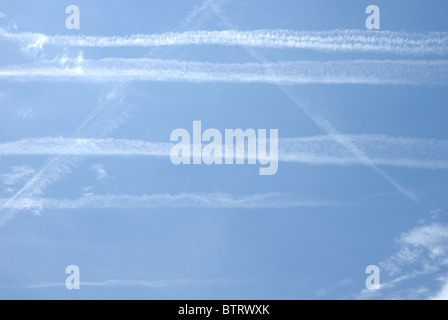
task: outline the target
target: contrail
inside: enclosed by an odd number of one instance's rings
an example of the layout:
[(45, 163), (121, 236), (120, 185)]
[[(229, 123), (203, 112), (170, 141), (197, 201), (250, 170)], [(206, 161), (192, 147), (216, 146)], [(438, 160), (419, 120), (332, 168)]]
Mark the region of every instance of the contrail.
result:
[(11, 201), (0, 199), (0, 203), (4, 203), (5, 208), (16, 210), (69, 210), (92, 209), (127, 209), (150, 208), (193, 208), (226, 209), (232, 208), (239, 209), (287, 208), (304, 207), (314, 207), (337, 206), (346, 205), (346, 204), (328, 201), (308, 199), (296, 199), (293, 193), (275, 193), (248, 195), (232, 195), (224, 193), (183, 193), (179, 194), (154, 194), (137, 196), (129, 195), (95, 195), (85, 196), (74, 200), (62, 199), (53, 199), (33, 197), (29, 198), (24, 197)]
[[(390, 166), (427, 169), (448, 169), (448, 140), (443, 140), (412, 138), (400, 138), (383, 135), (347, 135), (336, 134), (313, 137), (282, 139), (279, 142), (279, 161), (298, 162), (316, 165), (345, 165), (366, 164), (366, 158), (371, 164), (379, 166)], [(350, 141), (351, 149), (346, 147), (346, 141)], [(359, 154), (354, 153), (352, 149), (359, 150)]]
[[(26, 182), (24, 186), (5, 202), (0, 204), (0, 225), (13, 218), (17, 211), (9, 205), (22, 198), (27, 198), (41, 195), (45, 188), (61, 179), (71, 173), (72, 169), (80, 162), (81, 157), (66, 156), (56, 155), (47, 160), (43, 166), (31, 179)], [(125, 118), (123, 114), (122, 97), (115, 89), (100, 98), (97, 106), (77, 129), (73, 134), (74, 137), (79, 136), (83, 131), (83, 135), (100, 138), (107, 134), (121, 124)]]
[[(375, 171), (381, 175), (385, 180), (401, 193), (416, 203), (417, 199), (413, 192), (402, 186), (390, 176), (373, 163), (362, 151), (357, 148), (355, 144), (348, 139), (343, 137), (340, 133), (328, 120), (321, 116), (316, 114), (309, 104), (303, 100), (303, 97), (297, 97), (291, 89), (292, 88), (281, 84), (277, 84), (278, 88), (285, 93), (288, 98), (295, 104), (301, 108), (313, 121), (316, 125), (327, 133), (335, 137), (335, 141), (336, 141), (348, 150), (360, 161), (367, 166), (371, 167)], [(237, 29), (228, 20), (224, 15), (222, 11), (222, 8), (214, 3), (213, 2), (211, 8), (218, 18), (229, 28)], [(243, 46), (244, 49), (253, 57), (258, 61), (262, 62), (266, 62), (265, 58), (254, 50), (254, 48)], [(267, 72), (272, 70), (267, 68)]]
[(401, 55), (443, 55), (448, 53), (448, 32), (405, 33), (405, 32), (348, 30), (304, 31), (283, 30), (275, 29), (271, 30), (267, 29), (248, 31), (229, 30), (209, 31), (200, 30), (196, 31), (172, 32), (157, 34), (139, 34), (121, 37), (117, 36), (112, 37), (90, 36), (53, 36), (36, 33), (13, 33), (0, 29), (0, 38), (18, 42), (28, 49), (40, 49), (46, 46), (97, 48), (124, 47), (147, 47), (204, 45), (235, 46), (281, 49), (306, 49), (327, 52), (358, 52), (389, 53)]
[[(0, 205), (0, 225), (13, 218), (16, 210), (4, 209), (11, 203), (21, 198), (26, 198), (42, 194), (44, 189), (49, 185), (61, 179), (70, 173), (72, 168), (81, 159), (77, 158), (53, 157), (46, 162), (42, 169), (17, 192), (3, 204)], [(100, 104), (84, 122), (78, 128), (72, 136), (80, 136), (82, 131), (84, 136), (102, 137), (119, 125), (120, 120), (126, 117), (122, 114), (118, 114), (120, 111), (120, 106), (122, 98), (116, 96), (114, 91), (101, 99)], [(209, 6), (215, 4), (210, 0), (206, 0), (199, 8), (195, 8), (192, 12), (183, 22), (183, 28), (192, 24), (193, 20), (202, 19), (204, 12), (208, 15), (208, 10), (206, 10)], [(116, 103), (112, 103), (113, 108), (111, 113), (110, 105), (107, 106), (107, 113), (104, 112), (106, 105), (114, 100), (118, 100), (118, 109)], [(39, 39), (36, 49), (41, 48)], [(78, 59), (77, 63), (80, 64), (83, 59)], [(0, 34), (5, 32), (0, 30)]]
[(417, 197), (412, 191), (405, 187), (400, 184), (374, 163), (372, 159), (368, 157), (366, 153), (357, 146), (348, 136), (340, 135), (336, 128), (327, 120), (321, 117), (314, 117), (317, 124), (332, 136), (335, 140), (337, 142), (351, 152), (359, 161), (365, 165), (370, 167), (379, 174), (398, 191), (416, 203)]
[[(364, 164), (363, 160), (355, 155), (338, 141), (349, 141), (367, 157), (374, 164), (380, 166), (390, 166), (427, 169), (448, 169), (448, 140), (409, 138), (400, 138), (383, 135), (369, 135), (328, 135), (312, 137), (292, 138), (279, 139), (279, 161), (299, 163), (314, 165), (357, 165)], [(133, 156), (156, 157), (169, 157), (174, 143), (152, 142), (137, 140), (115, 139), (50, 138), (38, 138), (34, 139), (27, 139), (0, 144), (0, 156), (46, 156), (50, 155), (66, 157), (73, 156), (83, 157), (96, 156), (117, 156), (126, 157)], [(247, 153), (245, 157), (251, 157)]]
[(78, 156), (169, 156), (171, 149), (174, 144), (170, 143), (153, 143), (136, 140), (114, 139), (92, 139), (70, 138), (39, 138), (37, 139), (27, 139), (9, 143), (0, 144), (0, 156), (17, 155), (27, 156), (28, 155), (55, 155)]
[[(149, 281), (116, 279), (110, 279), (112, 280), (98, 281), (84, 281), (80, 283), (80, 287), (135, 287), (158, 288), (163, 288), (183, 286), (191, 286), (214, 285), (225, 284), (229, 281), (225, 279), (166, 279)], [(17, 289), (32, 289), (61, 288), (65, 288), (66, 284), (62, 282), (47, 282), (43, 283), (34, 283), (22, 286), (4, 287), (0, 287), (0, 288)]]
[(43, 62), (36, 65), (4, 67), (0, 69), (0, 80), (31, 81), (75, 81), (98, 82), (121, 82), (144, 81), (158, 82), (231, 83), (261, 83), (279, 85), (336, 84), (398, 85), (448, 85), (448, 60), (356, 60), (334, 61), (298, 61), (267, 63), (231, 63), (227, 64), (170, 60), (109, 58), (101, 60), (90, 60), (70, 62), (50, 61)]

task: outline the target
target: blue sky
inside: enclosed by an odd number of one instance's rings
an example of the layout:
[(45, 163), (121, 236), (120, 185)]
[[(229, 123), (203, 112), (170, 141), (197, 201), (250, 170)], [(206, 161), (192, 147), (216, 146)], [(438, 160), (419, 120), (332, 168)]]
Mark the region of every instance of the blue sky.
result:
[[(3, 1), (0, 7), (0, 299), (96, 299), (427, 299), (448, 297), (448, 202), (447, 198), (448, 168), (447, 92), (448, 78), (447, 1), (272, 1)], [(165, 147), (172, 131), (180, 127), (192, 132), (193, 121), (201, 121), (204, 129), (279, 129), (279, 173), (260, 177), (258, 165), (173, 166)], [(374, 3), (381, 9), (381, 31), (365, 29), (365, 8)], [(65, 288), (65, 267), (76, 264), (81, 270), (81, 290), (70, 291)], [(380, 266), (382, 289), (375, 291), (365, 290), (366, 266)], [(66, 30), (66, 6), (79, 5), (81, 17), (81, 30)], [(151, 44), (151, 34), (173, 42), (171, 31), (176, 33), (174, 44), (159, 46)], [(178, 39), (190, 40), (202, 34), (201, 44), (180, 44)], [(247, 38), (243, 45), (227, 43), (235, 40), (238, 31)], [(98, 45), (116, 36), (118, 46)], [(135, 38), (145, 40), (147, 45), (124, 44)], [(259, 35), (274, 34), (275, 45)], [(89, 46), (78, 44), (96, 35)], [(229, 31), (214, 34), (215, 44), (207, 31)], [(297, 48), (284, 41), (293, 38)]]

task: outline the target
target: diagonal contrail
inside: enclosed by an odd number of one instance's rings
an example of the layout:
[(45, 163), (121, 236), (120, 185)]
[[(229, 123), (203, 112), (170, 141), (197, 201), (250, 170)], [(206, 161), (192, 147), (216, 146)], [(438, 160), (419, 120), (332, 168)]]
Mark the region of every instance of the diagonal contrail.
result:
[[(0, 225), (13, 218), (16, 212), (16, 209), (8, 209), (7, 206), (22, 198), (30, 197), (42, 194), (44, 188), (69, 174), (73, 166), (81, 160), (79, 157), (63, 157), (57, 156), (50, 159), (46, 162), (42, 169), (37, 172), (35, 176), (28, 181), (23, 187), (10, 198), (0, 206)], [(116, 93), (115, 89), (101, 98), (98, 106), (86, 119), (73, 134), (73, 136), (89, 136), (100, 137), (106, 135), (117, 126), (118, 126), (124, 117), (122, 113), (121, 102), (122, 97)], [(187, 26), (195, 19), (201, 16), (204, 12), (208, 13), (208, 7), (214, 3), (210, 0), (205, 0), (200, 7), (195, 7), (192, 12), (183, 23)], [(38, 46), (42, 43), (38, 40)]]
[[(68, 156), (58, 155), (52, 157), (46, 161), (42, 168), (18, 191), (9, 199), (0, 205), (0, 225), (13, 218), (17, 210), (9, 205), (23, 198), (27, 198), (36, 196), (40, 196), (45, 188), (61, 179), (71, 173), (72, 168), (78, 164), (81, 160), (81, 156)], [(102, 137), (121, 124), (123, 117), (122, 96), (114, 89), (101, 97), (97, 106), (79, 127), (75, 131), (72, 136), (75, 137), (79, 136), (82, 131), (84, 135), (92, 137)]]
[[(379, 174), (398, 191), (405, 196), (415, 202), (417, 201), (417, 197), (412, 192), (401, 185), (386, 173), (379, 168), (360, 150), (349, 139), (337, 138), (342, 136), (338, 130), (326, 119), (320, 115), (316, 114), (315, 110), (302, 98), (297, 96), (291, 89), (291, 87), (283, 84), (277, 84), (278, 88), (296, 105), (301, 108), (314, 123), (328, 134), (335, 137), (335, 141), (339, 143), (354, 155), (358, 160), (363, 162), (365, 165), (370, 167)], [(235, 28), (222, 13), (221, 8), (215, 1), (211, 7), (211, 8), (218, 18), (229, 28)], [(250, 47), (243, 47), (250, 55), (258, 61), (263, 62), (266, 67), (266, 72), (272, 72), (272, 70), (266, 62), (265, 58)]]

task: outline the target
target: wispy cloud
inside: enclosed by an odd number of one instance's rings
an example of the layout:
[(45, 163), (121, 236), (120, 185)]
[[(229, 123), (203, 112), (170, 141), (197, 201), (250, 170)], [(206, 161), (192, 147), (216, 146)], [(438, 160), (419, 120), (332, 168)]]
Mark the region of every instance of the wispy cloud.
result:
[(400, 247), (399, 251), (381, 263), (381, 267), (392, 275), (396, 274), (401, 272), (402, 268), (410, 264), (421, 263), (424, 261), (440, 262), (444, 264), (448, 264), (448, 225), (437, 223), (431, 223), (431, 224), (420, 226), (408, 232), (401, 234), (398, 240), (398, 243)]
[(30, 210), (43, 209), (52, 210), (107, 209), (154, 208), (158, 207), (177, 208), (204, 208), (215, 209), (232, 208), (249, 209), (272, 208), (316, 207), (348, 205), (344, 203), (323, 200), (309, 199), (301, 199), (292, 193), (276, 193), (245, 195), (234, 195), (223, 193), (181, 193), (179, 194), (156, 194), (136, 196), (132, 195), (90, 195), (80, 198), (72, 200), (65, 199), (29, 198), (22, 197), (13, 201), (5, 199), (0, 199), (0, 203), (7, 209), (20, 210)]
[(33, 110), (29, 108), (22, 108), (18, 111), (18, 115), (22, 118), (27, 119), (33, 118), (34, 114), (33, 115)]
[[(421, 55), (425, 54), (442, 55), (448, 53), (448, 32), (409, 33), (403, 32), (379, 31), (373, 33), (368, 31), (356, 30), (301, 31), (270, 29), (247, 31), (230, 30), (210, 31), (200, 30), (196, 31), (174, 32), (147, 35), (141, 34), (123, 37), (77, 36), (53, 36), (36, 33), (12, 33), (0, 29), (0, 37), (8, 40), (21, 42), (24, 46), (33, 48), (47, 46), (74, 47), (149, 47), (172, 46), (202, 45), (238, 46), (283, 49), (308, 49), (329, 52), (365, 52), (390, 53), (404, 55)], [(205, 10), (206, 4), (192, 13), (192, 17)], [(189, 23), (189, 17), (185, 22)]]
[(35, 173), (35, 170), (31, 168), (28, 166), (22, 166), (18, 167), (12, 167), (11, 170), (13, 172), (0, 175), (0, 180), (3, 184), (8, 186), (12, 186), (24, 181)]
[(448, 279), (446, 278), (441, 278), (443, 279), (439, 279), (443, 282), (443, 285), (440, 291), (430, 298), (432, 300), (448, 300)]
[(91, 169), (95, 172), (95, 176), (98, 180), (102, 180), (107, 178), (108, 176), (108, 174), (106, 170), (105, 170), (103, 165), (99, 164), (96, 164), (91, 167)]
[[(429, 223), (400, 234), (397, 240), (398, 251), (379, 263), (382, 272), (386, 273), (392, 279), (387, 282), (382, 282), (381, 289), (376, 291), (362, 290), (358, 297), (360, 299), (368, 299), (378, 297), (405, 298), (412, 294), (416, 297), (422, 298), (422, 297), (428, 298), (430, 289), (420, 290), (408, 290), (407, 294), (400, 291), (400, 285), (405, 282), (417, 278), (442, 272), (448, 265), (448, 225), (443, 223)], [(437, 294), (433, 295), (434, 297), (446, 297), (445, 287)]]
[[(9, 30), (11, 29), (15, 30), (19, 29), (18, 28), (14, 20), (12, 19), (7, 15), (1, 12), (0, 12), (0, 21), (2, 22), (2, 25)], [(8, 31), (4, 30), (1, 26), (0, 29), (0, 39), (4, 38), (3, 35), (3, 33), (8, 33)], [(1, 20), (5, 20), (3, 21), (1, 21)]]
[(322, 297), (332, 292), (332, 291), (347, 287), (353, 284), (354, 281), (351, 279), (342, 279), (336, 283), (320, 289), (316, 292), (316, 294), (318, 297)]
[(320, 84), (358, 84), (381, 85), (448, 85), (448, 61), (442, 60), (361, 60), (339, 61), (299, 61), (268, 63), (249, 63), (243, 64), (235, 63), (229, 64), (167, 60), (108, 58), (101, 60), (84, 60), (81, 64), (74, 60), (62, 65), (57, 61), (47, 61), (35, 65), (7, 67), (0, 69), (0, 79), (6, 80), (29, 81), (67, 81), (112, 82), (149, 81), (160, 82), (194, 82), (201, 83), (212, 82), (235, 83), (263, 83), (281, 85)]
[[(195, 6), (192, 10), (183, 20), (180, 25), (181, 30), (193, 29), (197, 28), (202, 24), (203, 24), (205, 20), (211, 16), (211, 13), (209, 9), (212, 4), (213, 6), (216, 0), (204, 0), (201, 5)], [(138, 37), (136, 36), (130, 36), (133, 37)]]
[[(351, 141), (351, 143), (368, 157), (370, 162), (378, 166), (390, 166), (429, 169), (448, 169), (448, 140), (409, 138), (394, 137), (383, 135), (326, 135), (311, 137), (279, 139), (279, 161), (300, 163), (312, 165), (365, 165), (363, 161), (337, 141), (342, 139)], [(169, 157), (173, 143), (149, 142), (138, 140), (114, 139), (51, 138), (38, 138), (36, 139), (28, 139), (0, 144), (0, 156), (21, 156), (44, 155), (73, 156), (135, 156), (158, 157)], [(91, 167), (98, 172), (99, 166)]]

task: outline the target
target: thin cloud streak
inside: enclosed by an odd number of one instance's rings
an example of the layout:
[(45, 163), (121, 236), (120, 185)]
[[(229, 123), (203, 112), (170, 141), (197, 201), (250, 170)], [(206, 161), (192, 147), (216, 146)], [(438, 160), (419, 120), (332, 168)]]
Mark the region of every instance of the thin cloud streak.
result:
[(170, 60), (109, 58), (101, 60), (84, 60), (80, 62), (76, 60), (64, 61), (45, 61), (36, 65), (4, 67), (0, 71), (0, 80), (21, 81), (79, 81), (100, 83), (107, 82), (122, 82), (145, 81), (157, 82), (234, 83), (261, 83), (279, 85), (336, 84), (396, 85), (448, 85), (448, 60), (358, 60), (336, 61), (296, 61), (269, 63), (231, 63), (227, 64)]
[(134, 195), (91, 195), (82, 197), (74, 200), (62, 199), (36, 198), (20, 198), (14, 201), (0, 200), (0, 203), (5, 202), (4, 207), (16, 210), (71, 210), (94, 209), (127, 209), (150, 208), (196, 208), (219, 209), (255, 209), (313, 207), (342, 206), (347, 204), (322, 200), (306, 199), (299, 199), (292, 193), (275, 193), (247, 195), (234, 195), (223, 193), (191, 193), (169, 194), (153, 194), (136, 196)]
[[(297, 138), (285, 138), (279, 140), (279, 161), (315, 165), (365, 165), (365, 159), (355, 155), (338, 141), (350, 141), (353, 146), (361, 151), (371, 164), (382, 166), (390, 166), (425, 169), (448, 169), (448, 140), (423, 139), (415, 138), (400, 138), (383, 135), (326, 135), (322, 136)], [(51, 138), (50, 138), (35, 138), (0, 144), (0, 156), (44, 156), (48, 155), (65, 156), (114, 156), (129, 157), (133, 156), (158, 157), (169, 157), (174, 143), (155, 143), (138, 140), (112, 139)]]
[(170, 143), (154, 143), (137, 140), (113, 139), (93, 139), (71, 138), (40, 138), (36, 139), (27, 139), (9, 143), (0, 144), (0, 155), (4, 156), (11, 155), (68, 155), (91, 156), (169, 156), (171, 149), (174, 144)]
[(211, 31), (199, 30), (195, 31), (175, 32), (156, 34), (139, 34), (128, 36), (115, 36), (111, 37), (93, 36), (53, 36), (36, 33), (13, 33), (0, 29), (0, 38), (18, 42), (28, 49), (41, 49), (45, 46), (96, 48), (125, 47), (149, 47), (203, 45), (234, 46), (281, 49), (306, 49), (327, 52), (361, 52), (390, 53), (402, 55), (443, 55), (448, 53), (448, 32), (409, 33), (403, 32), (379, 31), (373, 32), (358, 30), (299, 31), (275, 29), (271, 30), (267, 29), (248, 31), (229, 30)]
[(27, 166), (22, 166), (18, 167), (12, 167), (11, 169), (12, 173), (1, 174), (0, 176), (0, 180), (4, 185), (11, 186), (15, 185), (26, 179), (35, 173), (35, 170)]
[[(181, 286), (210, 285), (215, 285), (224, 284), (228, 281), (224, 279), (181, 279), (145, 281), (137, 280), (132, 280), (112, 279), (114, 280), (96, 281), (89, 281), (81, 282), (80, 285), (82, 287), (135, 287), (158, 288), (165, 288)], [(67, 284), (60, 282), (48, 282), (44, 283), (39, 283), (31, 284), (23, 286), (16, 286), (12, 289), (38, 289), (61, 288), (65, 288)]]

